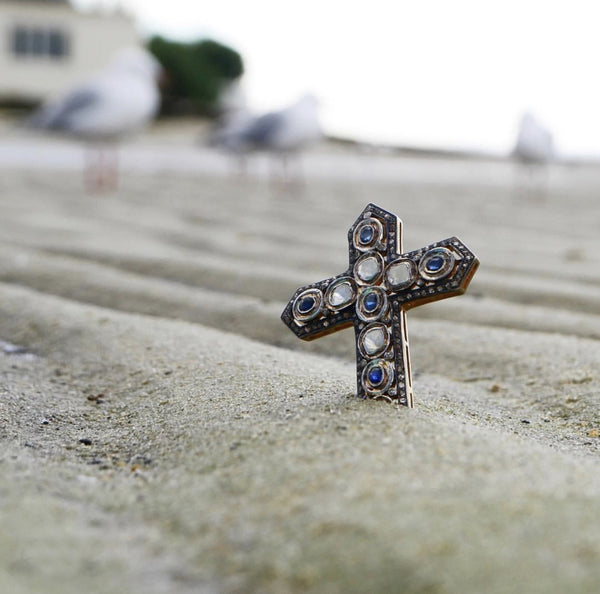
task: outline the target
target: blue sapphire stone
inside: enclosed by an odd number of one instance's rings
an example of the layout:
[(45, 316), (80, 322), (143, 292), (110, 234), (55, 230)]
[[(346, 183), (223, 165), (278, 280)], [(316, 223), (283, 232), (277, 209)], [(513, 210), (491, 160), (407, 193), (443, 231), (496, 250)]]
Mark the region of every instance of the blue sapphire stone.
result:
[(302, 299), (298, 305), (298, 310), (301, 314), (305, 314), (311, 311), (314, 307), (316, 302), (314, 297), (310, 296), (307, 296)]
[(379, 305), (379, 296), (374, 292), (368, 294), (365, 298), (363, 303), (364, 307), (367, 312), (372, 312), (376, 310)]
[(383, 381), (384, 375), (383, 369), (379, 366), (375, 366), (369, 371), (368, 375), (368, 379), (370, 383), (374, 386), (378, 385)]
[(365, 225), (360, 231), (359, 237), (361, 244), (369, 244), (373, 240), (375, 232), (372, 225)]
[(444, 265), (444, 258), (441, 256), (434, 256), (427, 261), (426, 268), (427, 272), (438, 272)]

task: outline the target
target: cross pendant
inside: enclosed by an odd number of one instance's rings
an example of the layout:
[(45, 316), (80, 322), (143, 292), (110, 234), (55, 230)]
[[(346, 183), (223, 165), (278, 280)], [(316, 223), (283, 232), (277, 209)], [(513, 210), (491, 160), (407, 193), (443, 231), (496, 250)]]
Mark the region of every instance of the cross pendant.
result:
[(406, 319), (406, 311), (417, 306), (464, 293), (479, 264), (478, 258), (457, 238), (452, 237), (413, 252), (402, 253), (402, 223), (399, 218), (373, 204), (368, 204), (349, 231), (349, 268), (340, 275), (298, 289), (288, 303), (281, 317), (285, 324), (301, 339), (309, 341), (354, 325), (355, 329), (358, 397), (391, 400), (410, 408), (414, 407)]

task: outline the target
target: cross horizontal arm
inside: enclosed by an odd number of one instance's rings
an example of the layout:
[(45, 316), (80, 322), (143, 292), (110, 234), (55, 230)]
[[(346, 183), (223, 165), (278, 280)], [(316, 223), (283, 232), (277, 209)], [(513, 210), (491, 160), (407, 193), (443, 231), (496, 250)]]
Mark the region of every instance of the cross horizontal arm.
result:
[(393, 299), (402, 304), (402, 309), (405, 310), (431, 302), (459, 295), (464, 293), (478, 267), (479, 262), (473, 253), (456, 237), (451, 237), (423, 248), (401, 255), (398, 260), (408, 260), (412, 261), (416, 275), (416, 281), (404, 290), (395, 292)]
[(349, 270), (339, 275), (298, 289), (288, 303), (281, 317), (284, 322), (299, 338), (309, 341), (353, 325), (354, 311), (350, 306), (353, 302), (357, 293), (357, 288)]

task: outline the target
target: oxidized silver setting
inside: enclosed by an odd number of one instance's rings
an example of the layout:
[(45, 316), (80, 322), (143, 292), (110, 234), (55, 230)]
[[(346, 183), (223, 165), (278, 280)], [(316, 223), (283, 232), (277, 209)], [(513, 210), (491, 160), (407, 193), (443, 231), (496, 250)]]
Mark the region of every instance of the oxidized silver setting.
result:
[(354, 277), (357, 283), (361, 285), (369, 285), (377, 283), (381, 278), (383, 273), (384, 267), (383, 259), (380, 253), (376, 251), (371, 251), (362, 255), (356, 262), (354, 269)]
[(426, 280), (438, 280), (447, 277), (453, 270), (456, 260), (454, 253), (448, 249), (443, 247), (439, 247), (430, 250), (422, 257), (419, 263), (419, 274)]
[[(389, 290), (402, 290), (414, 284), (418, 276), (417, 268), (412, 260), (404, 258), (401, 258), (390, 263), (387, 267), (385, 273), (385, 282)], [(398, 270), (402, 271), (403, 275), (398, 274)], [(403, 278), (396, 278), (394, 277), (402, 277)]]
[[(362, 384), (366, 393), (372, 397), (384, 395), (392, 384), (394, 377), (394, 370), (390, 362), (384, 359), (375, 359), (366, 365), (362, 374)], [(375, 382), (372, 380), (376, 372), (382, 377), (379, 381)]]
[[(371, 217), (363, 220), (359, 226), (354, 230), (353, 239), (354, 246), (361, 251), (367, 251), (381, 244), (384, 236), (384, 228), (380, 220), (376, 218)], [(369, 239), (368, 234), (369, 229), (373, 232)]]
[[(312, 288), (304, 291), (296, 297), (292, 308), (294, 317), (298, 322), (307, 322), (317, 317), (321, 313), (323, 306), (323, 293), (318, 289)], [(307, 307), (310, 303), (311, 298), (313, 302), (311, 306)]]
[[(359, 319), (365, 322), (369, 322), (378, 320), (384, 316), (387, 312), (388, 306), (387, 294), (384, 288), (377, 286), (372, 286), (362, 290), (358, 298), (356, 306), (356, 312)], [(370, 306), (371, 301), (376, 305)]]
[(390, 345), (390, 335), (389, 330), (385, 324), (376, 322), (364, 327), (359, 336), (358, 343), (358, 347), (363, 357), (367, 359), (380, 356), (387, 351)]

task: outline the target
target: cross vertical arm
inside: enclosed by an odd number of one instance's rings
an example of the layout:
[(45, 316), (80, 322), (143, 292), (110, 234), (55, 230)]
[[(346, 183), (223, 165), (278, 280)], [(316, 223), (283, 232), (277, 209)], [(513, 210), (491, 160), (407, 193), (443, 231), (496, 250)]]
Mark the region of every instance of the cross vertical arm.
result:
[[(390, 305), (390, 317), (387, 324), (365, 326), (359, 323), (355, 323), (357, 370), (357, 395), (362, 398), (384, 399), (390, 401), (397, 400), (398, 404), (412, 408), (414, 407), (408, 338), (406, 326), (406, 314), (402, 309), (399, 303), (394, 301)], [(381, 353), (375, 353), (378, 357), (373, 358), (373, 345), (377, 345), (377, 333), (383, 333), (383, 343), (390, 342)], [(378, 378), (382, 373), (382, 380)], [(371, 353), (367, 352), (370, 348)]]

